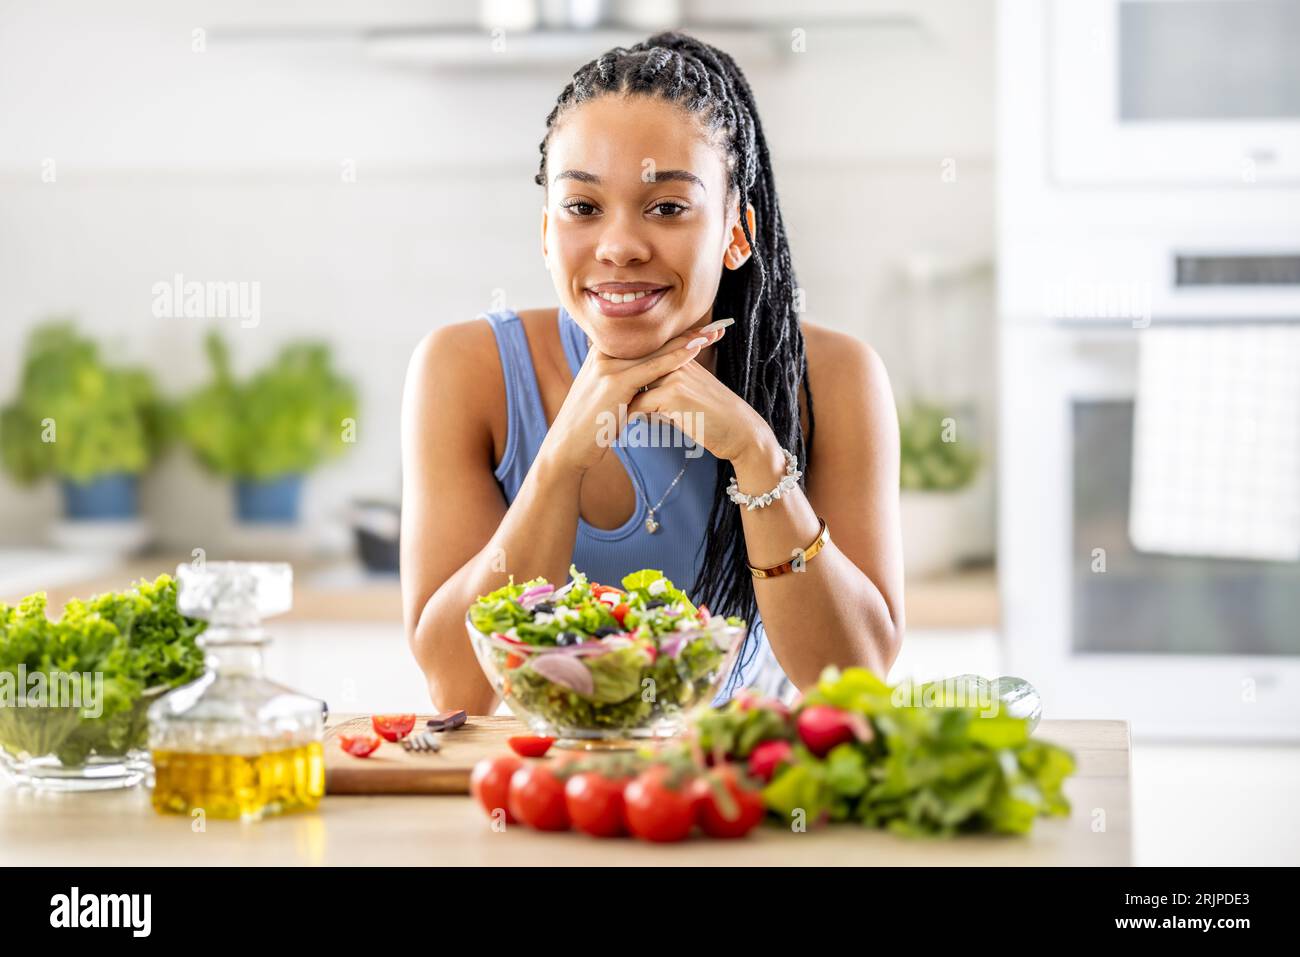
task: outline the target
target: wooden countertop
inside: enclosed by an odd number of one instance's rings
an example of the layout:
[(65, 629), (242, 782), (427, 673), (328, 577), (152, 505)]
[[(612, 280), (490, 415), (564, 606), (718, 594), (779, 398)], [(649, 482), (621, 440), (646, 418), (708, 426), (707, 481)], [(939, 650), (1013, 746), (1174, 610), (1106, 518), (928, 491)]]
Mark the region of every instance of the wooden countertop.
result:
[(82, 866), (105, 865), (639, 865), (956, 865), (1129, 865), (1131, 861), (1130, 740), (1127, 721), (1046, 720), (1034, 734), (1075, 751), (1079, 770), (1065, 785), (1073, 810), (1068, 818), (1040, 818), (1028, 837), (976, 836), (947, 840), (905, 839), (851, 825), (836, 825), (794, 834), (769, 825), (735, 843), (695, 838), (682, 844), (659, 846), (631, 840), (595, 840), (580, 834), (542, 834), (517, 825), (496, 833), (469, 796), (327, 796), (318, 811), (252, 823), (208, 821), (203, 832), (194, 832), (190, 818), (156, 815), (144, 787), (114, 792), (65, 794), (31, 791), (0, 780), (0, 865)]

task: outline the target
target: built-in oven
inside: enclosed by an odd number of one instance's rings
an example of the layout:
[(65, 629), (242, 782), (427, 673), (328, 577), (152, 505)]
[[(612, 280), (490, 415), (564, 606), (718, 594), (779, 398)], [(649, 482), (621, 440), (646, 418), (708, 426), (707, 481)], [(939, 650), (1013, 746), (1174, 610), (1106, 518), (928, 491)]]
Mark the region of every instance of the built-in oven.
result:
[[(999, 6), (998, 558), (1005, 668), (1037, 685), (1050, 717), (1126, 717), (1137, 738), (1300, 740), (1300, 509), (1286, 510), (1296, 548), (1248, 555), (1228, 547), (1169, 547), (1171, 524), (1151, 535), (1153, 507), (1174, 502), (1172, 477), (1204, 476), (1236, 458), (1226, 453), (1207, 454), (1205, 469), (1161, 469), (1160, 451), (1187, 448), (1161, 431), (1157, 410), (1210, 396), (1216, 355), (1207, 355), (1203, 340), (1220, 330), (1247, 356), (1277, 330), (1300, 330), (1300, 2), (1292, 0), (1004, 0)], [(1178, 369), (1175, 333), (1200, 331), (1197, 368), (1168, 385), (1152, 370)], [(1188, 442), (1232, 439), (1212, 402), (1206, 415), (1181, 421)], [(1272, 377), (1280, 409), (1300, 409), (1300, 363)], [(1244, 470), (1300, 490), (1295, 465), (1271, 464)], [(1262, 404), (1265, 360), (1236, 363), (1262, 372), (1240, 394)], [(1241, 396), (1224, 395), (1224, 412)]]
[(1004, 327), (999, 557), (1007, 670), (1035, 682), (1054, 717), (1121, 716), (1131, 720), (1135, 735), (1157, 737), (1268, 739), (1300, 738), (1300, 562), (1153, 553), (1138, 549), (1131, 536), (1134, 436), (1139, 338), (1151, 329), (1178, 322), (1209, 322), (1156, 317), (1149, 327), (1118, 319), (1064, 320)]

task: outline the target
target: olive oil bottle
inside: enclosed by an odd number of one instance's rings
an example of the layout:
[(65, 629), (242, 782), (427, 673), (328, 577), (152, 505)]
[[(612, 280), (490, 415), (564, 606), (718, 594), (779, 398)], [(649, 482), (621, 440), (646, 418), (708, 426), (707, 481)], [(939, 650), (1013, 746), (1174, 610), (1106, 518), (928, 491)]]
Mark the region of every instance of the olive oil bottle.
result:
[(263, 677), (262, 653), (269, 640), (260, 622), (265, 617), (287, 611), (291, 605), (292, 569), (285, 563), (213, 562), (178, 566), (178, 607), (181, 613), (210, 622), (198, 639), (205, 653), (206, 671), (200, 678), (165, 695), (149, 708), (150, 746), (154, 769), (153, 807), (160, 813), (193, 814), (200, 810), (206, 817), (254, 820), (268, 815), (315, 809), (324, 793), (323, 728), (324, 706), (320, 700), (300, 695)]

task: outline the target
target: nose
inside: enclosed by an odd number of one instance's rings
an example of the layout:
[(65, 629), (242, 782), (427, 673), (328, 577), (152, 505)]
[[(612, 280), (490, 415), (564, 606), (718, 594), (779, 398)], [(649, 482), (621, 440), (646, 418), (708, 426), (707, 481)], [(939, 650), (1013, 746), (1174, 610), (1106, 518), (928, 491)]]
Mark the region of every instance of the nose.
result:
[(598, 260), (616, 266), (624, 266), (631, 263), (646, 262), (650, 257), (650, 247), (642, 233), (639, 219), (636, 215), (623, 212), (607, 213), (595, 248), (595, 255)]

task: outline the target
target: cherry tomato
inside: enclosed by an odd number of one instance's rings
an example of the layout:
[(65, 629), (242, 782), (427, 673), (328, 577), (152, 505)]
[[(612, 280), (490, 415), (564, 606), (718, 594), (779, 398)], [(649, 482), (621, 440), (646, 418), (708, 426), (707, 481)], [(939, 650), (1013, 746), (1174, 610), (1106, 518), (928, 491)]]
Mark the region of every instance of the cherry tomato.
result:
[(570, 823), (565, 800), (565, 782), (553, 772), (546, 762), (530, 762), (517, 769), (511, 777), (508, 794), (508, 805), (510, 813), (518, 820), (539, 830), (558, 831), (569, 830)]
[(372, 725), (376, 733), (386, 740), (393, 742), (399, 741), (410, 733), (414, 726), (416, 719), (415, 714), (372, 715)]
[(734, 768), (723, 766), (709, 772), (692, 783), (691, 790), (696, 819), (704, 833), (715, 838), (736, 838), (744, 836), (761, 822), (765, 813), (765, 806), (760, 791), (742, 784)]
[(625, 811), (628, 827), (632, 834), (644, 840), (659, 842), (681, 841), (688, 836), (695, 822), (695, 811), (688, 788), (684, 784), (676, 787), (667, 768), (661, 766), (649, 768), (628, 784), (624, 793)]
[(599, 600), (603, 600), (603, 596), (607, 594), (621, 598), (624, 594), (622, 590), (611, 586), (599, 585), (593, 584), (591, 587), (592, 594)]
[(609, 777), (598, 772), (589, 771), (576, 774), (569, 778), (565, 785), (566, 807), (573, 826), (583, 832), (596, 837), (613, 837), (627, 834), (624, 804), (624, 790), (630, 778)]
[(513, 652), (507, 654), (504, 665), (507, 670), (512, 670), (519, 667), (524, 664), (526, 658)]
[(339, 734), (338, 739), (341, 749), (351, 755), (358, 757), (367, 757), (380, 746), (381, 740), (377, 735), (363, 734)]
[(551, 747), (555, 741), (554, 737), (534, 736), (513, 736), (508, 739), (508, 744), (515, 753), (523, 757), (535, 758), (542, 757)]
[(470, 783), (471, 793), (491, 818), (499, 808), (504, 811), (506, 823), (517, 823), (509, 808), (509, 786), (512, 775), (522, 766), (522, 762), (512, 754), (502, 754), (489, 758), (485, 758), (477, 762), (471, 774)]
[(611, 609), (611, 613), (618, 622), (620, 626), (623, 626), (625, 618), (629, 610), (628, 604), (624, 603), (620, 603)]

